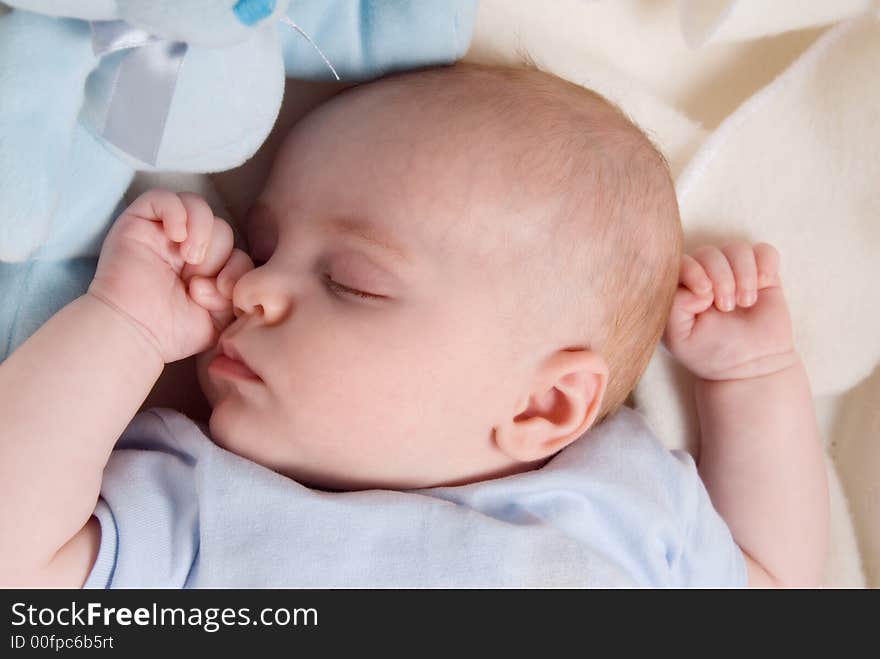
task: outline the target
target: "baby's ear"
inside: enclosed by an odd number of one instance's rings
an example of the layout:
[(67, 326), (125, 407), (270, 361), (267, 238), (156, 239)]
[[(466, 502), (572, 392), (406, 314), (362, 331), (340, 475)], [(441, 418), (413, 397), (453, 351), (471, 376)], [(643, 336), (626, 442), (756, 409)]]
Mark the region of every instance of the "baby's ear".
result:
[(495, 427), (494, 440), (498, 448), (510, 458), (520, 462), (532, 462), (551, 456), (584, 434), (593, 423), (601, 407), (608, 381), (608, 366), (600, 354), (587, 349), (564, 349), (555, 353), (539, 367), (533, 379), (533, 386), (522, 398), (509, 419)]

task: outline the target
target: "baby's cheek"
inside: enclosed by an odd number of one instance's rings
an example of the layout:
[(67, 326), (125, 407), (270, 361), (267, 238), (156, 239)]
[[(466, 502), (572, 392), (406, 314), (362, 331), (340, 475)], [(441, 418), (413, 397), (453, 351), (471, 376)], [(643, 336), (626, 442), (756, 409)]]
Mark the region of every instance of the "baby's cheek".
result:
[(395, 370), (394, 362), (382, 358), (380, 349), (359, 351), (346, 357), (339, 352), (322, 360), (315, 360), (315, 370), (305, 368), (290, 380), (290, 400), (306, 403), (306, 407), (291, 411), (292, 415), (306, 419), (299, 419), (309, 425), (315, 434), (336, 440), (340, 437), (356, 438), (388, 436), (410, 417), (414, 406), (412, 397), (416, 395), (413, 379), (418, 372), (418, 364), (412, 364), (402, 370)]

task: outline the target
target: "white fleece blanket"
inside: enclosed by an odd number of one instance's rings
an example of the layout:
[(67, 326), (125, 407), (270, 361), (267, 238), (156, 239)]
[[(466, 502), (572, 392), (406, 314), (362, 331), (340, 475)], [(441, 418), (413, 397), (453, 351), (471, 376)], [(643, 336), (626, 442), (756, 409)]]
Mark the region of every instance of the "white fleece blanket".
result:
[[(871, 0), (713, 0), (601, 1), (557, 0), (552, 3), (483, 0), (474, 43), (467, 57), (473, 60), (515, 62), (524, 50), (544, 69), (595, 89), (617, 103), (653, 137), (670, 161), (676, 179), (688, 249), (712, 241), (740, 238), (774, 243), (782, 254), (782, 277), (792, 312), (796, 342), (808, 370), (827, 451), (832, 508), (831, 547), (825, 585), (840, 587), (880, 586), (880, 293), (880, 84), (880, 19)], [(655, 356), (633, 397), (668, 447), (697, 451), (698, 437), (690, 377), (661, 348)]]

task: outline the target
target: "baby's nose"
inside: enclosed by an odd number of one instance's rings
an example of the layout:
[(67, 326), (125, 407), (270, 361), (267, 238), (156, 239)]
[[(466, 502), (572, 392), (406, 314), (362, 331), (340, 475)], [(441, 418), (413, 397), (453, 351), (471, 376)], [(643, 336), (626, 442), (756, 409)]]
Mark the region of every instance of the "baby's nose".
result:
[(271, 15), (275, 8), (276, 0), (240, 0), (233, 6), (233, 11), (241, 23), (247, 26), (250, 26)]
[(250, 315), (260, 316), (266, 324), (276, 324), (282, 321), (290, 312), (292, 308), (292, 300), (281, 275), (272, 271), (265, 265), (248, 272), (240, 278), (233, 288), (232, 302), (235, 316)]

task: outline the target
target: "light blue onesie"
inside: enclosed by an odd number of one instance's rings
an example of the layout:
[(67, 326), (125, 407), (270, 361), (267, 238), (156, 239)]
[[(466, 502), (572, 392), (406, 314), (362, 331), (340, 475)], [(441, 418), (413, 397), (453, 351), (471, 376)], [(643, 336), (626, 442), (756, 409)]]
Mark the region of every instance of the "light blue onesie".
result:
[(739, 587), (747, 584), (744, 560), (726, 525), (712, 505), (689, 454), (665, 450), (636, 411), (625, 408), (561, 452), (539, 470), (462, 486), (402, 491), (375, 490), (335, 493), (314, 490), (212, 444), (204, 427), (171, 409), (155, 408), (137, 415), (122, 435), (108, 462), (95, 514), (101, 522), (102, 536), (98, 558), (85, 587), (524, 587), (552, 586)]

